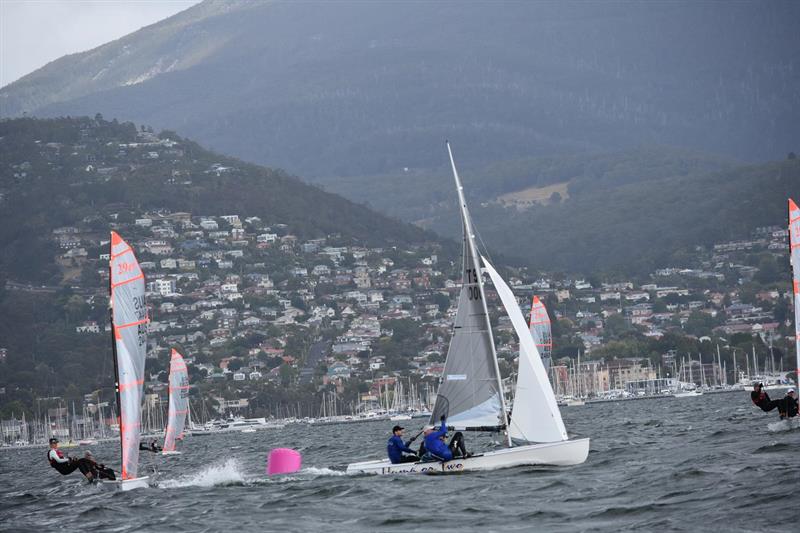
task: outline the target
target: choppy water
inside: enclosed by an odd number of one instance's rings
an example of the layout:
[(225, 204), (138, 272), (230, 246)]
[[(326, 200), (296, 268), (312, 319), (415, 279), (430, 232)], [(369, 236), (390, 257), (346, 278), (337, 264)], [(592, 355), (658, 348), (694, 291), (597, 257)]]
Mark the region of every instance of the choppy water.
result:
[[(570, 434), (592, 437), (590, 457), (584, 465), (567, 468), (522, 468), (444, 476), (373, 477), (344, 475), (346, 463), (381, 456), (388, 434), (390, 422), (317, 427), (288, 426), (282, 430), (187, 439), (183, 445), (184, 455), (164, 457), (142, 452), (143, 464), (154, 464), (160, 472), (159, 487), (113, 494), (83, 483), (78, 473), (64, 478), (47, 465), (44, 449), (0, 451), (0, 531), (92, 530), (97, 531), (243, 531), (395, 530), (582, 531), (656, 530), (717, 531), (793, 530), (796, 525), (800, 484), (800, 429), (786, 430), (775, 417), (751, 408), (747, 392), (688, 398), (609, 403), (562, 409)], [(265, 474), (265, 456), (269, 449), (280, 446), (302, 450), (305, 467), (299, 474), (269, 479)], [(113, 456), (118, 449), (110, 443), (91, 448), (100, 461)], [(415, 420), (406, 424), (412, 429), (422, 422)]]

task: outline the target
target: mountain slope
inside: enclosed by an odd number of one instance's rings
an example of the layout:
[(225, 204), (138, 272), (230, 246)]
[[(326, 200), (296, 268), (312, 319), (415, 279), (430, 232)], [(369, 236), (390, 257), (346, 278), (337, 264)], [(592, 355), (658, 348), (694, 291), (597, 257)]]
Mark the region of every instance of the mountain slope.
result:
[(547, 3), (365, 2), (207, 2), (90, 52), (65, 57), (0, 90), (0, 115), (102, 114), (173, 129), (223, 152), (254, 161), (291, 169), (305, 176), (353, 176), (439, 166), (441, 142), (447, 137), (460, 147), (462, 164), (487, 164), (494, 161), (585, 150), (616, 150), (642, 144), (668, 144), (732, 155), (742, 159), (771, 159), (789, 152), (800, 131), (800, 71), (794, 65), (800, 40), (796, 27), (800, 6), (792, 2), (741, 2), (721, 4), (690, 2)]
[(53, 268), (54, 253), (51, 230), (85, 220), (98, 220), (98, 230), (107, 231), (107, 214), (118, 212), (166, 209), (201, 214), (259, 216), (267, 224), (287, 224), (299, 238), (310, 238), (338, 234), (365, 244), (406, 246), (432, 238), (414, 226), (398, 222), (337, 196), (306, 184), (283, 172), (253, 165), (211, 152), (170, 132), (162, 132), (160, 138), (150, 133), (137, 131), (132, 123), (107, 122), (98, 117), (51, 120), (23, 119), (0, 121), (0, 274), (5, 272), (15, 279), (47, 279)]

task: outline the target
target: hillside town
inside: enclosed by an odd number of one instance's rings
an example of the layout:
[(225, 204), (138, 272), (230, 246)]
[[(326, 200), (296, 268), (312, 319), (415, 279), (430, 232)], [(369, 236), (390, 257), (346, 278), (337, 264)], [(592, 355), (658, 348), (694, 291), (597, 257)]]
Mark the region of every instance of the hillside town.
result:
[[(146, 278), (148, 313), (147, 405), (156, 414), (166, 404), (168, 356), (172, 347), (184, 354), (189, 367), (196, 418), (208, 420), (218, 416), (240, 415), (273, 418), (302, 418), (387, 411), (394, 407), (429, 409), (442, 373), (460, 288), (460, 260), (439, 243), (431, 242), (404, 247), (369, 247), (340, 234), (303, 239), (292, 225), (237, 213), (190, 213), (159, 209), (134, 212), (112, 206), (78, 224), (53, 228), (50, 238), (57, 247), (62, 280), (59, 286), (35, 286), (9, 280), (5, 286), (10, 291), (67, 292), (76, 312), (75, 333), (82, 336), (108, 336), (109, 228), (120, 233), (133, 245)], [(790, 295), (787, 230), (777, 227), (758, 228), (749, 239), (694, 248), (682, 266), (657, 268), (646, 279), (617, 277), (582, 278), (510, 267), (507, 278), (523, 309), (529, 311), (534, 294), (547, 303), (555, 340), (550, 378), (558, 398), (600, 399), (660, 390), (669, 379), (689, 387), (733, 385), (763, 371), (779, 375), (787, 345)], [(109, 181), (127, 171), (131, 158), (145, 166), (167, 161), (177, 168), (185, 156), (182, 143), (144, 129), (135, 132), (136, 141), (99, 144), (92, 127), (86, 127), (76, 144), (43, 143), (37, 166), (26, 161), (13, 166), (15, 180), (27, 180), (42, 164), (53, 166), (65, 155), (82, 161), (80, 168), (91, 181)], [(489, 284), (488, 297), (495, 328), (501, 373), (510, 385), (514, 379), (518, 349), (516, 336)], [(83, 405), (67, 406), (64, 398), (50, 396), (44, 403), (51, 427), (70, 427), (70, 414), (86, 412), (94, 418), (103, 406), (110, 418), (109, 391), (83, 391)], [(196, 176), (219, 176), (239, 171), (224, 162), (210, 162), (201, 169), (195, 159), (191, 171), (175, 170), (164, 176), (167, 183), (188, 187)], [(6, 443), (21, 437), (17, 415), (3, 429)], [(0, 347), (2, 360), (8, 356), (8, 347)]]

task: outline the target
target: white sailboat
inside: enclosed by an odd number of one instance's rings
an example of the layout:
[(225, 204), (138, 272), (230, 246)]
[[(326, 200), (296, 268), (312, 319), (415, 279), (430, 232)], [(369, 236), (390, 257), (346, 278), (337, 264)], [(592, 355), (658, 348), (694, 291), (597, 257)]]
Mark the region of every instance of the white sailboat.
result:
[(169, 393), (168, 411), (168, 420), (162, 452), (163, 455), (172, 455), (181, 454), (176, 449), (176, 441), (183, 438), (184, 429), (188, 414), (189, 394), (188, 370), (182, 355), (176, 350), (172, 348), (171, 353), (168, 394)]
[[(506, 448), (444, 462), (426, 462), (393, 464), (386, 459), (349, 464), (347, 473), (392, 474), (455, 472), (495, 469), (526, 465), (552, 465), (563, 466), (581, 464), (587, 459), (589, 448), (589, 438), (569, 440), (541, 357), (514, 295), (502, 278), (487, 260), (479, 256), (463, 190), (448, 142), (447, 148), (458, 193), (464, 236), (462, 284), (453, 334), (448, 352), (442, 381), (431, 417), (431, 423), (437, 423), (442, 415), (446, 415), (448, 426), (457, 430), (506, 431)], [(520, 340), (519, 369), (512, 417), (508, 418), (485, 296), (481, 258)]]
[(149, 486), (149, 476), (138, 476), (139, 445), (141, 428), (141, 410), (146, 352), (146, 338), (148, 318), (145, 300), (145, 287), (144, 276), (132, 249), (117, 233), (112, 231), (110, 251), (110, 316), (112, 328), (112, 348), (114, 356), (115, 383), (121, 451), (121, 479), (114, 481), (102, 481), (103, 486), (127, 490)]

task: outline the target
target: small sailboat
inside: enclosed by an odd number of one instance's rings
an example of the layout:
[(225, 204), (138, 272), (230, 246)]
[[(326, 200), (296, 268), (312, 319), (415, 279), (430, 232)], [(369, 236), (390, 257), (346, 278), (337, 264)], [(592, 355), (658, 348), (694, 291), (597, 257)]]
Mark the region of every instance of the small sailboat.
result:
[(789, 223), (790, 245), (790, 260), (792, 265), (793, 281), (793, 292), (795, 323), (796, 363), (796, 371), (795, 381), (797, 386), (800, 387), (800, 209), (792, 199), (789, 199)]
[(549, 372), (553, 344), (552, 341), (551, 322), (547, 310), (545, 306), (536, 295), (534, 295), (531, 308), (530, 317), (530, 331), (540, 355), (546, 372)]
[(149, 476), (138, 476), (139, 448), (141, 425), (141, 408), (143, 393), (148, 318), (145, 300), (145, 283), (143, 273), (131, 247), (117, 233), (112, 231), (110, 247), (110, 313), (112, 336), (112, 347), (115, 375), (115, 387), (121, 450), (121, 479), (113, 481), (102, 480), (103, 486), (119, 489), (125, 491), (149, 486)]
[[(454, 327), (440, 387), (431, 417), (431, 424), (436, 424), (443, 415), (452, 429), (466, 431), (506, 431), (506, 447), (465, 458), (458, 458), (445, 462), (424, 462), (393, 464), (386, 459), (349, 464), (347, 473), (377, 474), (459, 472), (475, 470), (489, 470), (526, 465), (576, 465), (585, 462), (589, 449), (589, 438), (569, 440), (546, 371), (528, 325), (510, 288), (487, 260), (479, 255), (472, 226), (463, 191), (449, 144), (447, 148), (458, 194), (463, 230), (462, 284)], [(520, 341), (519, 367), (513, 413), (508, 417), (485, 295), (483, 276), (484, 269), (488, 273)]]
[(163, 455), (172, 455), (181, 454), (176, 449), (176, 441), (182, 439), (188, 412), (189, 396), (189, 383), (187, 366), (181, 354), (173, 348), (171, 354), (168, 392), (169, 396), (168, 411), (168, 420), (162, 452)]

